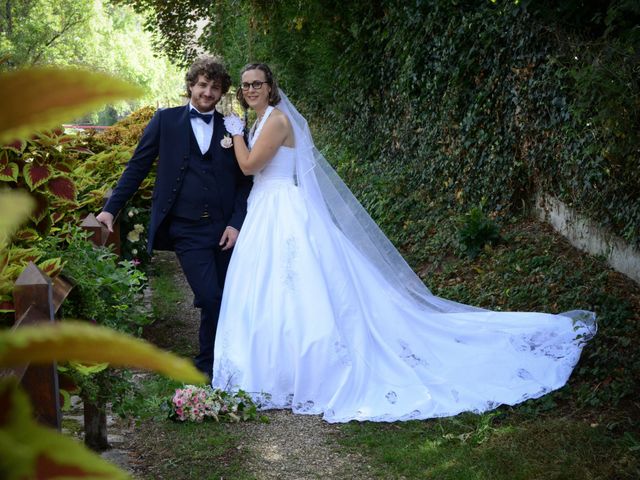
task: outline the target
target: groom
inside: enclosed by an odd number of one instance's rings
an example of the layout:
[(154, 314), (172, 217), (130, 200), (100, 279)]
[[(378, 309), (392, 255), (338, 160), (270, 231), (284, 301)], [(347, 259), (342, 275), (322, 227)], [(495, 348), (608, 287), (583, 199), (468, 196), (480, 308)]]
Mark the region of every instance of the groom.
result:
[(214, 339), (221, 302), (223, 285), (232, 250), (246, 213), (247, 197), (252, 185), (251, 178), (243, 175), (237, 163), (231, 140), (224, 127), (223, 116), (213, 109), (223, 94), (227, 92), (232, 82), (224, 67), (209, 56), (202, 56), (193, 63), (186, 74), (186, 87), (190, 103), (184, 106), (159, 110), (149, 122), (136, 149), (107, 204), (97, 218), (112, 231), (114, 218), (136, 191), (149, 172), (155, 159), (159, 158), (153, 195), (148, 245), (150, 250), (174, 250), (194, 294), (194, 306), (201, 309), (199, 336), (199, 352), (195, 359), (196, 367), (211, 377), (212, 372)]

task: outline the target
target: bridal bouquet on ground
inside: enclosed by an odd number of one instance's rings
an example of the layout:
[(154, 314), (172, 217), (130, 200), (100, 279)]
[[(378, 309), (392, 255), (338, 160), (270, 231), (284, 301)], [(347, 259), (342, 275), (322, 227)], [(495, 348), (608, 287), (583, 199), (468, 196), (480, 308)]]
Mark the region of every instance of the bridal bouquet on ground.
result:
[(210, 386), (201, 387), (190, 385), (177, 389), (172, 397), (168, 399), (169, 413), (168, 417), (173, 420), (179, 421), (202, 422), (206, 420), (236, 422), (258, 419), (257, 407), (249, 395), (245, 392), (230, 393), (219, 389), (214, 389)]

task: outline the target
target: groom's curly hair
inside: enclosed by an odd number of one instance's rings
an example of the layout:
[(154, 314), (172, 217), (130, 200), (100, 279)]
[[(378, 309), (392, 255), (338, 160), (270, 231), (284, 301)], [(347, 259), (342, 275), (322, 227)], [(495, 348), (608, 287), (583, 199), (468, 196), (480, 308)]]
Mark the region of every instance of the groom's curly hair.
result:
[[(263, 63), (250, 63), (245, 66), (240, 73), (240, 78), (246, 72), (250, 70), (261, 70), (265, 75), (266, 82), (271, 86), (271, 91), (268, 100), (269, 105), (274, 106), (278, 104), (281, 100), (278, 89), (278, 85), (269, 66)], [(249, 108), (247, 103), (244, 99), (242, 88), (238, 88), (236, 92), (236, 98), (245, 110)]]
[(185, 76), (186, 87), (187, 93), (187, 97), (191, 98), (191, 88), (197, 81), (200, 75), (205, 76), (208, 80), (212, 80), (217, 83), (220, 83), (222, 94), (226, 94), (231, 86), (231, 79), (225, 68), (219, 60), (210, 55), (202, 55), (195, 60), (190, 67)]

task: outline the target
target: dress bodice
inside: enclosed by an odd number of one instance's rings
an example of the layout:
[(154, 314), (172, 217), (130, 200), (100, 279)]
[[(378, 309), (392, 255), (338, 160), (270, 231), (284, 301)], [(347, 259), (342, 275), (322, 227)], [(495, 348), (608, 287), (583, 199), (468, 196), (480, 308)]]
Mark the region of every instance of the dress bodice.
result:
[[(262, 170), (254, 175), (254, 189), (261, 184), (269, 183), (270, 184), (275, 183), (294, 184), (295, 160), (295, 149), (290, 147), (280, 146), (273, 157)], [(274, 109), (274, 107), (269, 106), (265, 112), (264, 116), (255, 129), (255, 133), (250, 136), (249, 145), (251, 149), (257, 140), (268, 117)]]
[(254, 183), (265, 180), (286, 180), (293, 181), (295, 166), (295, 160), (294, 149), (292, 148), (280, 146), (275, 155), (261, 171), (254, 175)]

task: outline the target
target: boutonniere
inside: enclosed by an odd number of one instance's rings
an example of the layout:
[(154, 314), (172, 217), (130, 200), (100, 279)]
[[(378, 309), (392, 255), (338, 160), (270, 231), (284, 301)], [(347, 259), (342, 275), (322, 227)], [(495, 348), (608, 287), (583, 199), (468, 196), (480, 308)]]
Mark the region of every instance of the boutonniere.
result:
[(225, 135), (220, 142), (220, 144), (224, 149), (230, 148), (233, 146), (233, 142), (232, 137), (227, 134), (225, 134)]

